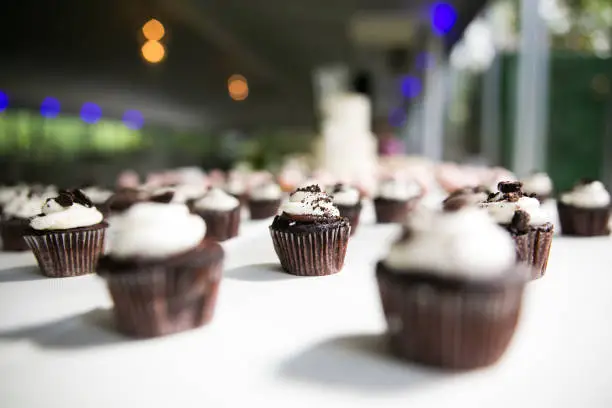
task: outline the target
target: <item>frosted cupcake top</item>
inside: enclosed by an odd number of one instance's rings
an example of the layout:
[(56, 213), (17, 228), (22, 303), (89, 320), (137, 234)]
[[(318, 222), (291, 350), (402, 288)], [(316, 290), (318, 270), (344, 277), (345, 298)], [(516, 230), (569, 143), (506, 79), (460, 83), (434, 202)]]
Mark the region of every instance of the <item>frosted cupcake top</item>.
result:
[(527, 194), (535, 194), (539, 196), (548, 196), (552, 194), (553, 188), (553, 184), (551, 179), (546, 173), (542, 172), (537, 172), (521, 180), (523, 187), (523, 191)]
[(378, 193), (378, 197), (389, 200), (406, 201), (421, 196), (423, 192), (422, 188), (417, 182), (410, 180), (403, 180), (395, 178), (384, 180), (379, 184)]
[(277, 200), (281, 199), (282, 195), (282, 191), (279, 185), (272, 181), (270, 181), (259, 185), (253, 188), (250, 193), (250, 199), (254, 201), (268, 201)]
[(498, 186), (499, 192), (490, 195), (486, 201), (479, 204), (481, 208), (485, 209), (494, 220), (499, 224), (509, 225), (518, 222), (533, 226), (540, 226), (553, 221), (553, 217), (551, 213), (543, 209), (540, 203), (536, 198), (526, 196), (521, 192), (521, 182), (501, 182)]
[(20, 194), (16, 196), (5, 205), (3, 209), (3, 216), (10, 218), (28, 219), (37, 215), (41, 214), (41, 210), (46, 200), (43, 196), (35, 195), (24, 190)]
[(205, 221), (199, 216), (191, 213), (185, 204), (169, 204), (150, 202), (141, 202), (134, 205), (121, 214), (115, 216), (110, 234), (110, 240), (111, 244), (108, 253), (112, 258), (121, 259), (137, 257), (158, 259), (188, 251), (198, 246), (204, 238), (206, 231)]
[(515, 245), (508, 232), (494, 222), (485, 212), (473, 207), (465, 207), (456, 211), (442, 212), (420, 209), (414, 213), (409, 218), (404, 237), (394, 244), (383, 262), (388, 267), (399, 273), (432, 273), (454, 278), (485, 279), (500, 276), (509, 270), (515, 262)]
[(202, 184), (181, 184), (179, 185), (159, 188), (154, 190), (151, 194), (151, 196), (159, 196), (164, 195), (168, 193), (172, 193), (171, 202), (184, 204), (191, 200), (197, 199), (203, 196), (207, 192), (207, 188)]
[(194, 208), (197, 210), (228, 211), (232, 210), (239, 206), (240, 203), (238, 199), (227, 193), (221, 189), (212, 187), (208, 190), (204, 196), (194, 202)]
[(339, 209), (335, 206), (331, 197), (321, 189), (319, 185), (312, 185), (307, 187), (299, 188), (290, 195), (289, 200), (283, 203), (279, 209), (279, 213), (285, 213), (290, 215), (305, 216), (336, 217), (340, 216)]
[(591, 180), (582, 180), (569, 192), (562, 194), (561, 200), (564, 204), (582, 208), (599, 208), (608, 206), (610, 203), (610, 195), (601, 181)]
[(95, 205), (99, 205), (103, 204), (114, 194), (112, 191), (95, 186), (90, 186), (80, 189)]
[(72, 190), (70, 191), (62, 190), (56, 198), (48, 198), (42, 208), (42, 214), (34, 217), (30, 220), (30, 226), (36, 230), (64, 230), (85, 227), (100, 223), (103, 219), (102, 213), (97, 210), (89, 198), (83, 194), (80, 190)]
[(24, 192), (27, 193), (28, 187), (22, 183), (18, 185), (10, 186), (0, 186), (0, 205), (6, 204), (13, 199)]
[(353, 206), (357, 205), (360, 201), (361, 197), (359, 190), (347, 184), (340, 183), (335, 185), (328, 188), (327, 193), (332, 196), (333, 201), (335, 205), (349, 206)]

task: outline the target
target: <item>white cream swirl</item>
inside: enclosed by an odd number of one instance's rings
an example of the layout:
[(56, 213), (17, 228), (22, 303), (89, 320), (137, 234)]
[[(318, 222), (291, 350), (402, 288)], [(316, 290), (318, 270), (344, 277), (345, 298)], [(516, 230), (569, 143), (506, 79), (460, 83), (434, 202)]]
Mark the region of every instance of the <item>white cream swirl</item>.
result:
[(480, 207), (487, 210), (489, 215), (499, 224), (510, 224), (514, 216), (517, 211), (522, 211), (528, 214), (529, 218), (529, 225), (535, 226), (539, 226), (553, 221), (553, 215), (548, 211), (543, 209), (539, 201), (535, 198), (525, 197), (520, 198), (516, 201), (503, 200), (480, 203)]
[(336, 217), (340, 216), (339, 210), (334, 204), (332, 199), (316, 185), (313, 185), (308, 187), (299, 189), (292, 193), (287, 201), (282, 204), (278, 213), (286, 213), (292, 215), (308, 215), (317, 216)]
[(99, 187), (93, 186), (92, 186), (81, 189), (81, 191), (96, 205), (100, 205), (105, 203), (113, 194), (113, 192)]
[(342, 184), (338, 186), (338, 185), (330, 187), (327, 192), (332, 196), (334, 204), (338, 205), (347, 206), (353, 206), (357, 205), (360, 201), (361, 195), (358, 189), (346, 184)]
[(45, 203), (46, 198), (34, 195), (32, 196), (25, 191), (14, 198), (5, 205), (3, 209), (3, 215), (7, 217), (25, 219), (27, 219), (35, 216), (41, 214), (42, 208)]
[(218, 188), (212, 188), (208, 190), (204, 196), (194, 202), (194, 206), (196, 210), (228, 211), (234, 209), (239, 206), (240, 203), (238, 199)]
[(78, 203), (74, 203), (67, 207), (63, 207), (54, 199), (48, 199), (42, 208), (42, 215), (34, 217), (30, 220), (30, 225), (33, 229), (40, 230), (64, 230), (90, 226), (102, 222), (104, 216), (94, 207), (88, 207)]
[(250, 193), (250, 199), (254, 201), (268, 201), (277, 200), (281, 199), (282, 195), (282, 191), (279, 185), (273, 182), (269, 182), (260, 185), (253, 188)]
[(419, 184), (413, 181), (407, 181), (396, 179), (381, 181), (378, 191), (378, 197), (389, 200), (406, 201), (418, 197), (423, 193), (422, 188)]
[(572, 191), (566, 193), (561, 196), (561, 200), (564, 204), (582, 208), (599, 208), (608, 206), (610, 203), (610, 195), (601, 181), (591, 181), (593, 182), (578, 185), (574, 187)]
[(168, 187), (164, 187), (154, 190), (151, 195), (156, 196), (164, 194), (169, 192), (173, 193), (173, 196), (171, 202), (184, 204), (191, 200), (197, 199), (201, 197), (205, 194), (207, 190), (204, 185), (194, 184), (182, 184), (176, 186)]
[(19, 185), (15, 186), (4, 186), (0, 187), (0, 205), (6, 204), (13, 199), (23, 193), (27, 193), (28, 187), (24, 185)]
[(522, 190), (527, 194), (535, 194), (541, 196), (547, 196), (552, 194), (553, 186), (552, 180), (550, 178), (546, 173), (540, 172), (532, 175), (521, 180), (522, 184)]
[(410, 231), (409, 237), (394, 244), (383, 262), (390, 268), (399, 273), (423, 272), (425, 271), (450, 277), (483, 279), (496, 277), (507, 271), (515, 262), (515, 245), (508, 232), (498, 225), (484, 212), (472, 207), (466, 207), (455, 212), (435, 212), (423, 209), (416, 211), (410, 218), (407, 227)]
[(231, 176), (225, 186), (225, 190), (230, 194), (234, 195), (239, 196), (245, 193), (247, 188), (247, 184), (243, 178), (239, 176)]
[(167, 204), (150, 202), (136, 203), (123, 213), (115, 216), (109, 233), (110, 243), (108, 255), (114, 258), (121, 259), (137, 257), (158, 259), (185, 252), (198, 246), (204, 238), (206, 231), (205, 221), (199, 216), (191, 213), (185, 204)]

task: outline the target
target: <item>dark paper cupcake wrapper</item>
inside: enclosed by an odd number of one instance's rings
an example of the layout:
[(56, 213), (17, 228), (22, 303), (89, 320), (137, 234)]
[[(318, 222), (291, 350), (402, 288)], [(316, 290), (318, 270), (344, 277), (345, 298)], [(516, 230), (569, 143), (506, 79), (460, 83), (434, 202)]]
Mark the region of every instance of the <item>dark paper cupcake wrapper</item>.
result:
[(271, 235), (276, 253), (279, 258), (282, 268), (288, 273), (299, 276), (321, 276), (335, 274), (343, 268), (351, 227), (347, 225), (342, 225), (338, 227), (302, 234), (280, 231), (270, 228)]
[(337, 205), (340, 212), (340, 216), (348, 218), (351, 228), (351, 236), (355, 233), (359, 225), (361, 212), (363, 207), (359, 204), (358, 205), (352, 206)]
[(377, 223), (404, 223), (408, 214), (418, 203), (419, 199), (417, 198), (406, 201), (389, 200), (378, 198), (374, 200), (375, 212)]
[(254, 220), (258, 220), (270, 218), (276, 215), (281, 203), (281, 199), (277, 200), (249, 200), (248, 203), (250, 215), (250, 218)]
[(581, 236), (598, 236), (609, 235), (610, 231), (608, 225), (610, 214), (609, 208), (599, 208), (589, 209), (570, 206), (558, 201), (557, 207), (561, 226), (561, 231), (563, 235)]
[(140, 268), (134, 272), (126, 272), (114, 274), (101, 271), (101, 275), (106, 279), (108, 288), (114, 303), (114, 313), (117, 329), (125, 334), (136, 337), (155, 337), (180, 332), (201, 326), (207, 323), (213, 318), (222, 272), (222, 260), (217, 260), (207, 265), (177, 265), (170, 267), (163, 264)]
[(429, 283), (396, 279), (392, 273), (379, 263), (377, 277), (383, 309), (388, 323), (388, 331), (391, 350), (401, 358), (427, 365), (450, 369), (461, 370), (477, 368), (493, 364), (503, 355), (513, 336), (520, 313), (524, 285), (510, 285), (506, 288), (496, 288), (490, 291), (468, 291), (460, 289), (442, 289)]
[(241, 208), (239, 206), (234, 209), (229, 211), (203, 211), (201, 210), (197, 212), (206, 222), (206, 237), (207, 239), (221, 242), (234, 237), (238, 235)]
[(21, 220), (13, 219), (0, 222), (0, 233), (2, 240), (2, 246), (4, 251), (28, 251), (29, 247), (24, 238), (25, 233), (29, 228), (29, 222), (26, 220)]
[(106, 227), (76, 231), (56, 231), (38, 235), (26, 235), (24, 238), (36, 258), (43, 275), (50, 277), (73, 277), (93, 273), (98, 260), (104, 249)]
[(519, 235), (512, 235), (516, 246), (517, 260), (531, 267), (533, 280), (541, 278), (545, 274), (546, 270), (551, 246), (553, 237), (553, 228), (547, 231), (535, 228), (530, 230), (527, 234)]

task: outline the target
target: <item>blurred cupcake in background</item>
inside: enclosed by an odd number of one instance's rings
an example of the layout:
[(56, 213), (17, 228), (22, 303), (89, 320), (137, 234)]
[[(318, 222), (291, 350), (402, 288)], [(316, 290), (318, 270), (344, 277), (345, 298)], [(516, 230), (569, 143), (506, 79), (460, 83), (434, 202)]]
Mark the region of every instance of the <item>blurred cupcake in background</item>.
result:
[(532, 278), (537, 279), (543, 276), (546, 271), (554, 231), (553, 224), (553, 214), (543, 209), (539, 201), (535, 198), (524, 195), (522, 191), (520, 182), (501, 182), (498, 186), (499, 192), (490, 195), (485, 201), (480, 204), (497, 223), (508, 231), (514, 240), (516, 248), (517, 261), (524, 263), (532, 268)]
[(523, 191), (526, 195), (533, 196), (541, 202), (543, 202), (552, 197), (553, 191), (553, 183), (551, 179), (547, 173), (541, 172), (535, 172), (530, 175), (522, 179), (521, 180), (523, 187)]
[(44, 275), (50, 277), (64, 277), (75, 276), (93, 273), (97, 260), (104, 250), (105, 232), (108, 224), (103, 221), (103, 215), (85, 195), (79, 190), (62, 190), (58, 196), (47, 200), (42, 208), (42, 214), (32, 217), (28, 229), (23, 237), (33, 252)]
[(13, 184), (11, 185), (6, 185), (0, 186), (0, 211), (2, 211), (3, 207), (7, 204), (12, 200), (23, 193), (27, 193), (29, 190), (28, 186), (24, 184)]
[(327, 188), (327, 193), (332, 197), (334, 205), (338, 208), (341, 217), (346, 217), (349, 221), (351, 228), (351, 236), (355, 233), (359, 224), (361, 211), (362, 211), (362, 200), (361, 193), (357, 188), (345, 183), (339, 183)]
[(388, 325), (388, 333), (391, 349), (400, 358), (429, 365), (451, 369), (471, 369), (491, 365), (503, 355), (513, 336), (520, 314), (524, 288), (529, 275), (515, 260), (515, 249), (511, 238), (504, 229), (495, 224), (485, 212), (473, 207), (465, 207), (456, 211), (442, 212), (420, 209), (411, 215), (403, 236), (392, 246), (388, 255), (378, 263), (376, 272), (383, 309)]
[(466, 206), (475, 206), (487, 200), (487, 199), (491, 193), (485, 186), (478, 186), (476, 187), (467, 187), (457, 190), (444, 199), (442, 206), (444, 210), (454, 210)]
[(275, 217), (270, 227), (270, 231), (274, 247), (283, 269), (288, 273), (300, 276), (321, 276), (334, 274), (340, 271), (343, 267), (351, 228), (348, 219), (342, 217), (330, 197), (317, 185), (313, 185), (298, 189), (290, 195), (289, 200), (282, 204), (279, 215)]
[(172, 198), (171, 198), (170, 202), (178, 204), (185, 204), (189, 207), (192, 208), (194, 202), (205, 194), (208, 189), (203, 183), (194, 184), (183, 184), (158, 188), (154, 190), (150, 193), (151, 197), (162, 196), (170, 193)]
[(210, 188), (204, 196), (194, 201), (192, 209), (206, 221), (206, 238), (218, 241), (223, 241), (237, 236), (240, 222), (240, 203), (238, 199), (219, 188)]
[(184, 204), (136, 203), (117, 218), (111, 236), (114, 245), (106, 256), (100, 259), (97, 270), (98, 274), (105, 278), (114, 306), (114, 316), (118, 330), (126, 334), (137, 337), (152, 337), (170, 334), (198, 327), (210, 321), (213, 316), (221, 275), (224, 253), (219, 244), (205, 239), (206, 223), (197, 215), (191, 214)]
[(25, 233), (29, 228), (30, 218), (41, 214), (43, 205), (45, 204), (46, 198), (42, 196), (23, 190), (4, 206), (0, 223), (0, 234), (2, 238), (3, 251), (28, 251), (29, 247), (24, 238)]
[(377, 194), (374, 200), (376, 219), (378, 223), (401, 223), (405, 222), (406, 217), (410, 211), (416, 207), (423, 196), (425, 192), (423, 186), (413, 180), (405, 180), (398, 177), (384, 180), (380, 183)]
[(89, 184), (80, 188), (81, 191), (89, 198), (99, 211), (103, 213), (103, 215), (107, 215), (109, 211), (107, 207), (108, 201), (114, 192), (105, 188)]
[(482, 181), (480, 176), (472, 172), (468, 172), (460, 166), (454, 163), (442, 163), (436, 167), (435, 174), (437, 183), (448, 193), (451, 193), (464, 188), (480, 185)]
[(280, 186), (272, 180), (267, 180), (261, 184), (252, 188), (249, 193), (248, 204), (251, 219), (258, 220), (269, 218), (275, 216), (277, 213), (281, 203), (283, 193)]
[(557, 204), (562, 234), (566, 235), (583, 236), (597, 236), (608, 235), (610, 232), (608, 226), (610, 215), (610, 195), (601, 181), (587, 179), (583, 179), (575, 185), (572, 190), (562, 194)]
[(248, 189), (247, 180), (245, 174), (238, 172), (233, 172), (229, 174), (229, 175), (226, 183), (224, 187), (225, 192), (226, 192), (239, 200), (240, 205), (246, 205), (248, 198)]
[(117, 179), (116, 186), (117, 189), (134, 189), (140, 187), (140, 177), (136, 171), (130, 170), (126, 170), (121, 173)]
[(224, 172), (222, 170), (218, 169), (212, 169), (207, 175), (207, 183), (208, 187), (212, 187), (223, 188), (226, 182), (226, 176)]

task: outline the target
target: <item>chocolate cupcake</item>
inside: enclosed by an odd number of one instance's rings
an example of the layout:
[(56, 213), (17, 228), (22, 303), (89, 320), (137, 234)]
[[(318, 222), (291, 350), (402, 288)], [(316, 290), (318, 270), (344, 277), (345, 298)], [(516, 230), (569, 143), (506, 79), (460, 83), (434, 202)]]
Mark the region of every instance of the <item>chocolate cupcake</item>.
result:
[(154, 337), (178, 332), (201, 326), (212, 319), (222, 273), (223, 250), (218, 243), (204, 239), (206, 228), (204, 221), (197, 215), (191, 214), (185, 205), (148, 202), (134, 205), (116, 218), (109, 253), (101, 258), (96, 273), (105, 278), (114, 306), (114, 316), (118, 330), (128, 335), (138, 337)]
[(522, 179), (521, 181), (523, 186), (522, 189), (525, 194), (538, 199), (541, 203), (552, 197), (553, 191), (553, 183), (550, 177), (546, 173), (542, 172), (535, 172), (529, 176)]
[(247, 205), (249, 194), (248, 196), (247, 184), (245, 178), (241, 175), (237, 173), (230, 174), (226, 183), (223, 189), (229, 194), (234, 197), (238, 199), (241, 206)]
[(410, 211), (416, 207), (424, 193), (422, 187), (414, 181), (409, 181), (394, 179), (389, 179), (382, 182), (377, 195), (374, 200), (376, 219), (378, 223), (403, 223)]
[(501, 182), (498, 186), (499, 192), (490, 194), (486, 201), (479, 205), (486, 209), (491, 217), (510, 233), (515, 242), (516, 248), (517, 260), (526, 264), (532, 268), (532, 278), (537, 279), (543, 276), (546, 271), (553, 234), (553, 215), (542, 209), (538, 199), (524, 195), (521, 190), (521, 182)]
[(35, 255), (43, 275), (50, 277), (66, 277), (82, 275), (94, 272), (95, 265), (104, 248), (105, 232), (108, 225), (104, 222), (102, 213), (98, 211), (91, 201), (79, 190), (62, 190), (58, 197), (47, 200), (42, 209), (42, 214), (32, 218), (30, 222), (30, 227), (25, 233), (24, 239)]
[(572, 190), (561, 195), (560, 199), (557, 203), (562, 235), (581, 236), (598, 236), (609, 235), (610, 231), (608, 226), (610, 215), (610, 195), (602, 183), (596, 180), (584, 179), (579, 182)]
[(0, 221), (0, 234), (2, 238), (3, 248), (4, 251), (28, 251), (29, 247), (24, 239), (24, 234), (29, 228), (30, 218), (40, 214), (43, 206), (46, 200), (43, 196), (33, 194), (32, 191), (23, 190), (15, 197), (4, 206), (2, 217)]
[(217, 241), (224, 241), (238, 235), (240, 219), (240, 204), (238, 199), (226, 193), (222, 190), (218, 188), (210, 188), (204, 196), (194, 202), (193, 207), (194, 211), (204, 219), (206, 223), (206, 238)]
[(475, 206), (487, 200), (491, 192), (485, 186), (479, 186), (475, 187), (468, 187), (457, 190), (452, 193), (443, 201), (442, 206), (444, 210), (453, 210), (461, 208), (465, 206)]
[(362, 207), (361, 198), (361, 194), (359, 190), (346, 184), (339, 183), (327, 189), (328, 194), (332, 196), (333, 202), (340, 212), (340, 216), (348, 219), (351, 227), (351, 236), (355, 233), (359, 224)]
[(528, 273), (515, 260), (514, 245), (508, 234), (484, 213), (475, 208), (467, 207), (456, 211), (439, 213), (421, 212), (414, 216), (401, 239), (393, 245), (387, 257), (378, 263), (376, 272), (384, 314), (388, 323), (388, 336), (392, 352), (398, 357), (423, 364), (456, 370), (472, 369), (493, 364), (503, 355), (512, 338), (519, 318), (524, 288)]
[(276, 215), (280, 206), (282, 197), (282, 191), (280, 187), (277, 183), (271, 181), (253, 188), (250, 192), (248, 201), (248, 205), (251, 219), (258, 220), (269, 218)]
[(329, 275), (339, 272), (343, 266), (351, 227), (348, 219), (341, 217), (338, 208), (334, 206), (332, 199), (316, 185), (297, 189), (280, 208), (281, 214), (275, 217), (269, 229), (271, 234), (275, 250), (279, 258), (282, 268), (288, 273), (300, 276), (318, 276)]

